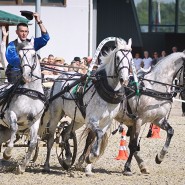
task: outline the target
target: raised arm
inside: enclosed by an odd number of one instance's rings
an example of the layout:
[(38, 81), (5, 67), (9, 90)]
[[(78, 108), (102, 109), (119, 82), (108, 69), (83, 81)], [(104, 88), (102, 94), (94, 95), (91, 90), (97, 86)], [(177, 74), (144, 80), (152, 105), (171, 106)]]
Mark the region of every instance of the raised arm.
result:
[(2, 42), (0, 48), (0, 52), (2, 60), (2, 64), (5, 69), (6, 69), (6, 68), (8, 64), (8, 63), (5, 56), (6, 48), (6, 43), (9, 32), (7, 31), (6, 30), (5, 26), (2, 26), (2, 36), (3, 34)]
[(33, 15), (35, 18), (35, 20), (39, 26), (42, 33), (46, 33), (47, 31), (43, 24), (42, 20), (40, 19), (40, 15), (36, 12), (37, 13), (33, 13)]

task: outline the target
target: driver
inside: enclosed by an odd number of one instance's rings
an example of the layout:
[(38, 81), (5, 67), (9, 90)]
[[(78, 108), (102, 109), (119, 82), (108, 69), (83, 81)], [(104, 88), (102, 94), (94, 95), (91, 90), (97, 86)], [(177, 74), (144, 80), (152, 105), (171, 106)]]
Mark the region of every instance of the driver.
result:
[[(29, 33), (29, 29), (27, 24), (25, 23), (18, 23), (16, 33), (18, 37), (16, 40), (10, 42), (7, 47), (6, 52), (6, 58), (8, 62), (8, 65), (6, 70), (6, 74), (8, 79), (8, 82), (13, 83), (15, 83), (20, 76), (21, 74), (21, 66), (20, 68), (21, 63), (20, 60), (19, 55), (17, 52), (17, 44), (22, 42), (22, 43), (32, 41), (29, 39), (27, 39), (27, 37)], [(35, 18), (35, 20), (39, 26), (40, 28), (41, 33), (41, 37), (35, 38), (34, 39), (34, 47), (35, 51), (37, 51), (44, 46), (45, 46), (50, 38), (45, 27), (44, 27), (43, 23), (40, 19), (40, 17), (38, 13), (28, 12), (32, 14), (30, 15)]]

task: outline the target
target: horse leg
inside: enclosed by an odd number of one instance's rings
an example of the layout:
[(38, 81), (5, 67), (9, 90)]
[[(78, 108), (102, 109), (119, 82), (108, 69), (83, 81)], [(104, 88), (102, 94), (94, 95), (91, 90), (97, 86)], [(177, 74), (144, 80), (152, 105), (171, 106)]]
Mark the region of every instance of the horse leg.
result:
[[(140, 154), (139, 149), (140, 151), (140, 142), (138, 145), (138, 146), (137, 150), (139, 150), (134, 153), (134, 156), (140, 169), (141, 173), (145, 174), (149, 174), (149, 170), (148, 170), (146, 165), (143, 159), (141, 158)], [(129, 128), (128, 126), (129, 134), (129, 136), (131, 132), (132, 134), (132, 126), (130, 126)]]
[(93, 121), (90, 121), (91, 124), (90, 125), (92, 132), (94, 132), (96, 136), (96, 140), (94, 144), (92, 145), (90, 154), (88, 156), (86, 159), (86, 162), (89, 164), (94, 162), (99, 155), (100, 150), (100, 146), (102, 139), (102, 138), (104, 134), (102, 130), (103, 129), (100, 129), (99, 125), (99, 121), (95, 122), (96, 121), (91, 122)]
[(134, 156), (137, 162), (139, 167), (142, 174), (149, 174), (150, 173), (149, 170), (148, 170), (146, 165), (143, 159), (141, 158), (139, 150), (138, 152), (137, 150), (134, 154)]
[(70, 147), (69, 141), (73, 127), (73, 124), (75, 123), (72, 123), (69, 125), (64, 129), (63, 130), (61, 134), (62, 138), (62, 141), (60, 141), (64, 144), (65, 152), (65, 156), (66, 158), (64, 162), (66, 163), (64, 164), (68, 166), (68, 168), (71, 167), (72, 159), (72, 153)]
[(14, 145), (14, 141), (16, 140), (16, 134), (18, 130), (17, 119), (15, 113), (11, 112), (10, 117), (10, 121), (11, 119), (10, 124), (11, 122), (10, 126), (11, 134), (10, 140), (8, 144), (8, 146), (5, 150), (3, 154), (3, 158), (6, 160), (9, 160), (11, 158), (12, 154), (12, 150)]
[(128, 158), (125, 164), (123, 174), (129, 176), (133, 175), (132, 174), (131, 169), (131, 164), (132, 158), (135, 152), (137, 152), (139, 150), (138, 145), (138, 139), (141, 127), (142, 121), (143, 120), (140, 119), (136, 120), (135, 124), (132, 126), (130, 138), (129, 144), (128, 148), (129, 146), (130, 153)]
[(174, 132), (174, 130), (170, 125), (166, 119), (163, 119), (159, 121), (157, 125), (158, 126), (162, 129), (166, 131), (167, 133), (167, 135), (165, 143), (160, 153), (156, 155), (156, 159), (155, 160), (157, 164), (160, 164), (163, 160), (165, 156), (168, 151), (168, 148), (170, 144), (172, 136), (173, 136)]
[(28, 151), (25, 156), (24, 161), (23, 159), (22, 164), (19, 165), (17, 171), (18, 174), (21, 174), (25, 172), (26, 167), (28, 164), (30, 160), (32, 154), (37, 144), (38, 140), (38, 132), (40, 121), (40, 119), (38, 119), (30, 128), (30, 141), (28, 149)]
[(81, 168), (81, 167), (85, 160), (85, 157), (87, 154), (88, 149), (90, 145), (91, 145), (95, 138), (95, 136), (94, 132), (93, 132), (90, 130), (86, 139), (86, 142), (85, 147), (82, 154), (79, 158), (78, 160), (78, 164), (76, 166), (77, 168)]
[(47, 140), (47, 153), (46, 160), (44, 164), (44, 170), (42, 171), (46, 172), (50, 172), (50, 167), (49, 163), (51, 151), (52, 147), (54, 143), (54, 136), (56, 129), (57, 126), (59, 122), (63, 116), (63, 111), (61, 110), (56, 111), (58, 112), (52, 111), (54, 112), (51, 112), (49, 123), (49, 132)]
[[(103, 136), (100, 148), (100, 152), (99, 157), (102, 156), (105, 150), (108, 143), (108, 137), (106, 132)], [(92, 176), (93, 175), (92, 170), (92, 163), (89, 163), (85, 168), (85, 172), (86, 176)], [(93, 138), (91, 138), (93, 143), (95, 136), (93, 132), (91, 135)]]

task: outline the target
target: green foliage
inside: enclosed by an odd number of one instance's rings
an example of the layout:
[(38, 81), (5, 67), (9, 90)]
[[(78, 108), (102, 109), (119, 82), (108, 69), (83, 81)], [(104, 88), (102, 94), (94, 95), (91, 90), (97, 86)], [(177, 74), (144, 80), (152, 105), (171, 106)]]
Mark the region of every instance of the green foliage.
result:
[[(160, 6), (161, 22), (160, 26), (161, 25), (158, 30), (161, 32), (172, 32), (174, 31), (175, 23), (175, 2), (163, 1), (161, 1)], [(149, 23), (149, 13), (148, 15), (149, 9), (149, 4), (148, 0), (143, 0), (137, 4), (136, 8), (140, 25), (148, 25)], [(180, 27), (179, 28), (179, 32), (185, 32), (185, 22), (184, 24), (185, 16), (185, 12), (184, 7), (183, 9), (184, 11), (181, 11), (181, 7), (179, 7), (178, 16), (178, 24), (182, 26)], [(155, 0), (153, 0), (152, 5), (152, 20), (151, 20), (155, 26), (155, 18), (157, 11), (157, 1)], [(184, 3), (185, 6), (185, 1), (183, 1)], [(162, 26), (163, 24), (164, 26)]]

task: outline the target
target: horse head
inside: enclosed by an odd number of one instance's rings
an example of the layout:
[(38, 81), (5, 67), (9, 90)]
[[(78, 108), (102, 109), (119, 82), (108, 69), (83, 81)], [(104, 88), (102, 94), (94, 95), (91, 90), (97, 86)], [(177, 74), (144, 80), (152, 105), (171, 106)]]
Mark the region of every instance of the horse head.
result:
[(115, 73), (118, 75), (121, 85), (127, 85), (128, 83), (129, 76), (130, 72), (130, 62), (133, 58), (131, 53), (132, 49), (131, 50), (132, 39), (130, 38), (127, 45), (127, 43), (122, 39), (118, 38), (115, 41), (116, 49), (114, 63), (115, 61)]
[(37, 57), (36, 52), (34, 48), (34, 44), (33, 39), (29, 42), (30, 41), (26, 41), (22, 43), (18, 43), (18, 48), (21, 64), (23, 80), (26, 83), (28, 83), (32, 81), (33, 73), (37, 65)]

